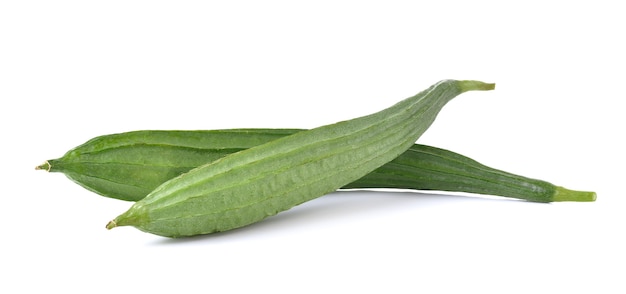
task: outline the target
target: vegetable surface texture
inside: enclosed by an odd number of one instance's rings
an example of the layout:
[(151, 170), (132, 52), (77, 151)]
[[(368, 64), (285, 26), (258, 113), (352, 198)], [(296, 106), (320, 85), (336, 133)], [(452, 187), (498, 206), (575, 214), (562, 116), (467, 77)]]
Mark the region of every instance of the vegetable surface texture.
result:
[(137, 131), (100, 136), (92, 139), (68, 152), (60, 158), (47, 161), (35, 169), (64, 173), (71, 180), (89, 190), (107, 197), (130, 201), (139, 201), (161, 184), (185, 172), (233, 153), (266, 143), (302, 130), (282, 129), (234, 129), (229, 130), (167, 131)]
[[(303, 131), (298, 129), (229, 129), (225, 130), (167, 131), (146, 130), (99, 136), (69, 151), (61, 158), (48, 161), (37, 168), (54, 172), (61, 172), (78, 184), (103, 196), (132, 201), (139, 201), (162, 183), (203, 164), (214, 161), (227, 155)], [(357, 180), (342, 187), (342, 189), (389, 188), (462, 192), (501, 196), (540, 202), (565, 201), (593, 201), (596, 193), (569, 190), (544, 181), (525, 177), (486, 166), (470, 158), (451, 151), (424, 145), (415, 144), (397, 158)]]
[(194, 169), (162, 184), (128, 210), (107, 224), (109, 229), (119, 226), (133, 226), (143, 231), (167, 237), (183, 237), (229, 230), (248, 225), (307, 201), (329, 193), (362, 177), (397, 157), (411, 147), (414, 143), (432, 123), (443, 106), (459, 94), (472, 90), (491, 90), (495, 85), (474, 81), (444, 80), (415, 95), (377, 113), (297, 133), (229, 155)]

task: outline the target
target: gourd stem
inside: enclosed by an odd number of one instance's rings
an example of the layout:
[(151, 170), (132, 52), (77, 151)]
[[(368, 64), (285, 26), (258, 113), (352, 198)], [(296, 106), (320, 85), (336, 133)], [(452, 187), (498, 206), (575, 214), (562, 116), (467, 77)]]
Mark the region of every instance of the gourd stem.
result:
[(587, 191), (580, 191), (572, 190), (561, 187), (556, 187), (556, 189), (552, 201), (566, 201), (587, 202), (591, 202), (596, 200), (596, 193)]
[(110, 230), (116, 227), (117, 227), (117, 225), (115, 221), (116, 220), (111, 220), (111, 221), (107, 223), (106, 228), (106, 229)]
[(51, 166), (47, 160), (45, 163), (44, 161), (44, 163), (40, 165), (35, 167), (35, 170), (45, 170), (49, 172), (51, 167)]
[(458, 84), (460, 89), (462, 93), (464, 92), (476, 90), (482, 91), (493, 90), (495, 89), (495, 83), (486, 83), (478, 81), (472, 80), (461, 80), (463, 81), (458, 81)]

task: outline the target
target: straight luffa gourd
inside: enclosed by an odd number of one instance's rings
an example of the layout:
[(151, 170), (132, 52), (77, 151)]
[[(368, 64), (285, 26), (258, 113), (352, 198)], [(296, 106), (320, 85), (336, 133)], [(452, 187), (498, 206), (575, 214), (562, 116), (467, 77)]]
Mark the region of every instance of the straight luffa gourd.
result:
[[(228, 129), (226, 130), (166, 131), (146, 130), (99, 136), (67, 152), (63, 157), (45, 162), (36, 168), (56, 172), (61, 172), (78, 184), (103, 196), (132, 201), (140, 200), (162, 183), (194, 168), (233, 153), (303, 131), (299, 129)], [(489, 167), (467, 157), (451, 151), (424, 145), (415, 144), (397, 158), (357, 180), (342, 187), (342, 189), (386, 188), (462, 192), (501, 196), (540, 202), (565, 201), (593, 201), (596, 193), (569, 190), (544, 181), (525, 177)]]
[(416, 140), (432, 123), (443, 106), (456, 96), (469, 90), (491, 90), (495, 85), (474, 81), (444, 80), (421, 92), (377, 113), (300, 132), (226, 156), (215, 161), (193, 169), (162, 184), (144, 198), (132, 205), (130, 209), (107, 224), (109, 229), (119, 226), (133, 226), (143, 231), (167, 237), (183, 237), (229, 230), (248, 225), (307, 201), (324, 195), (360, 178), (397, 157), (411, 147)]
[(181, 174), (201, 165), (214, 161), (227, 155), (275, 140), (302, 130), (288, 129), (234, 129), (230, 130), (169, 131), (136, 131), (96, 137), (66, 153), (63, 157), (47, 161), (35, 169), (64, 173), (69, 179), (91, 191), (104, 196), (129, 201), (139, 201), (161, 184)]

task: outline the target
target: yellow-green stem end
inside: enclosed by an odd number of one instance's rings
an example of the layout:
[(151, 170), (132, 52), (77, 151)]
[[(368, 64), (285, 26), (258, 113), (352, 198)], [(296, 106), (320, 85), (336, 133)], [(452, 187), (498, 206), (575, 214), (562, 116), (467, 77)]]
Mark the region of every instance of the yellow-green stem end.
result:
[(585, 191), (580, 191), (572, 190), (561, 187), (557, 187), (554, 194), (553, 201), (557, 202), (562, 201), (586, 202), (592, 202), (596, 200), (597, 196), (595, 192)]
[(480, 81), (470, 80), (461, 80), (463, 81), (458, 81), (458, 84), (460, 89), (463, 94), (463, 92), (472, 91), (483, 91), (494, 90), (495, 88), (495, 83), (485, 83)]

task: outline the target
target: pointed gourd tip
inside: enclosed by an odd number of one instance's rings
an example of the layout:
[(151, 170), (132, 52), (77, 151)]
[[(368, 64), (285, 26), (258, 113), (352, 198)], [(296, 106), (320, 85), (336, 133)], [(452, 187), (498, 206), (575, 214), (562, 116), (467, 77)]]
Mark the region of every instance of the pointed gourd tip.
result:
[(109, 230), (113, 229), (113, 228), (117, 227), (117, 222), (116, 224), (115, 220), (112, 220), (108, 222), (106, 226), (106, 229)]
[(50, 171), (51, 166), (48, 161), (45, 161), (44, 163), (40, 165), (35, 167), (35, 170), (44, 170), (48, 172)]

